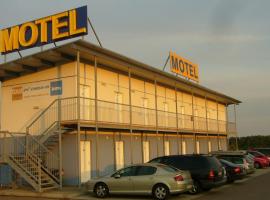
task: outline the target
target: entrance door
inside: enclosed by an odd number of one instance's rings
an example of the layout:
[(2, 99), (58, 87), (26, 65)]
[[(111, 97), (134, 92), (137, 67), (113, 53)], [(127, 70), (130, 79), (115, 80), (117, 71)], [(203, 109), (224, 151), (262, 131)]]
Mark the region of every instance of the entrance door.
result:
[(170, 155), (170, 145), (169, 141), (164, 141), (164, 155), (166, 156)]
[(208, 152), (211, 152), (212, 150), (212, 146), (211, 141), (208, 141)]
[(149, 161), (149, 141), (143, 141), (143, 162), (146, 163)]
[(82, 141), (80, 142), (81, 154), (81, 181), (82, 183), (86, 182), (91, 179), (91, 145), (90, 141)]
[(118, 170), (124, 167), (124, 145), (123, 141), (116, 141), (115, 144), (115, 160), (116, 170)]
[(185, 155), (186, 153), (186, 141), (182, 141), (182, 154)]
[(196, 141), (196, 150), (197, 152), (195, 153), (200, 154), (200, 141)]
[(80, 108), (80, 118), (83, 120), (91, 120), (91, 116), (90, 114), (92, 109), (91, 106), (91, 100), (89, 99), (90, 97), (90, 86), (88, 85), (81, 85), (80, 92), (81, 93), (80, 96), (81, 97), (80, 102), (81, 107)]

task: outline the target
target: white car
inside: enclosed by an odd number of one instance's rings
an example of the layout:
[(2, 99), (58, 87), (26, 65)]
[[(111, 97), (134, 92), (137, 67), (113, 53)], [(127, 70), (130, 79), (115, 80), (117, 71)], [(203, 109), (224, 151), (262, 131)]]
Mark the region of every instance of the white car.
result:
[(132, 165), (117, 171), (111, 175), (100, 178), (90, 180), (86, 183), (86, 187), (89, 192), (94, 192), (95, 195), (100, 198), (104, 198), (109, 194), (123, 194), (146, 195), (153, 195), (154, 199), (162, 200), (166, 199), (170, 194), (177, 194), (181, 193), (186, 192), (192, 189), (193, 182), (189, 171), (185, 171), (179, 170), (170, 166), (165, 165), (157, 163), (148, 163), (142, 164)]

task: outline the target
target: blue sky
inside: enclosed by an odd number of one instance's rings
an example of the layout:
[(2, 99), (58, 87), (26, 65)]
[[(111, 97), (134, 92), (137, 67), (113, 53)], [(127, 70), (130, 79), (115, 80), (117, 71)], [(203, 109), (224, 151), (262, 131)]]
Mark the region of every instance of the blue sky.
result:
[[(244, 102), (237, 108), (239, 135), (270, 134), (270, 81), (269, 77), (270, 71), (270, 14), (269, 10), (270, 1), (264, 0), (253, 1), (249, 0), (206, 0), (202, 1), (194, 0), (109, 0), (58, 0), (53, 1), (31, 0), (10, 0), (0, 2), (0, 29), (83, 5), (88, 5), (88, 13), (105, 48), (107, 48), (162, 69), (169, 51), (172, 50), (185, 57), (199, 64), (200, 84), (239, 99)], [(91, 31), (87, 40), (97, 43)], [(22, 51), (23, 56), (35, 50)], [(12, 59), (19, 56), (12, 55), (7, 59)], [(2, 56), (0, 62), (4, 62)]]

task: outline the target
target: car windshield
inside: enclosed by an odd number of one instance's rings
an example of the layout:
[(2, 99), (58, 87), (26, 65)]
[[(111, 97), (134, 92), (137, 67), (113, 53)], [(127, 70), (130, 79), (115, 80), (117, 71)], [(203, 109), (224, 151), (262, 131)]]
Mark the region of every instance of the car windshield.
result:
[(270, 155), (270, 149), (258, 149), (256, 150), (266, 155)]
[(251, 154), (257, 157), (264, 156), (265, 156), (265, 155), (259, 152), (255, 151), (254, 151), (252, 152), (251, 153)]
[(220, 162), (225, 165), (229, 166), (233, 166), (234, 164), (226, 160), (222, 159), (220, 159)]

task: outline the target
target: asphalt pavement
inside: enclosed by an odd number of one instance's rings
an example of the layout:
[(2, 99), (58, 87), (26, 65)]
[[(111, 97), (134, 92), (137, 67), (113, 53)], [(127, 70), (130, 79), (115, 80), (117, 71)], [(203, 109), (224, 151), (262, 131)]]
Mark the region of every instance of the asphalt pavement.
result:
[(269, 200), (270, 198), (270, 173), (268, 173), (258, 176), (258, 177), (247, 180), (236, 182), (233, 184), (227, 185), (217, 189), (204, 194), (203, 196), (194, 199), (199, 200)]

